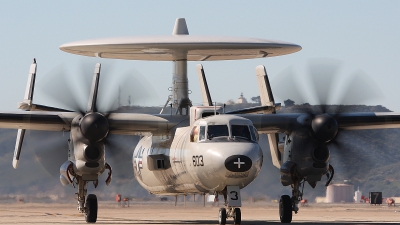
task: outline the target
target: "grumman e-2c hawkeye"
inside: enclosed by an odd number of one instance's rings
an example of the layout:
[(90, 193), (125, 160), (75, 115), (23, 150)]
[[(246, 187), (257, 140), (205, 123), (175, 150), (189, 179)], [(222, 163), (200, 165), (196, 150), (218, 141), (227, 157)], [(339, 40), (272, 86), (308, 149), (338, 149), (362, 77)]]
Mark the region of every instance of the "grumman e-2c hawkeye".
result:
[[(133, 113), (98, 112), (97, 107), (97, 96), (101, 67), (98, 63), (95, 68), (90, 95), (86, 112), (76, 112), (32, 103), (36, 69), (36, 61), (31, 66), (24, 101), (19, 104), (19, 108), (26, 111), (16, 113), (0, 112), (0, 128), (8, 128), (19, 129), (13, 162), (14, 169), (18, 166), (25, 129), (70, 132), (68, 155), (66, 162), (60, 168), (60, 180), (63, 185), (73, 184), (77, 187), (78, 211), (85, 214), (86, 221), (91, 223), (97, 220), (97, 197), (91, 193), (87, 196), (87, 185), (91, 182), (97, 187), (99, 175), (108, 170), (107, 186), (111, 181), (113, 167), (107, 163), (105, 146), (109, 134), (126, 135), (140, 135), (141, 139), (134, 150), (132, 158), (135, 177), (145, 189), (154, 194), (165, 195), (212, 194), (224, 197), (224, 207), (219, 210), (219, 224), (225, 224), (228, 217), (233, 219), (235, 224), (241, 224), (241, 200), (240, 191), (256, 178), (262, 166), (263, 156), (258, 141), (258, 134), (267, 134), (273, 163), (281, 171), (281, 184), (292, 187), (292, 196), (284, 195), (280, 198), (279, 210), (281, 222), (292, 222), (292, 212), (298, 213), (298, 204), (302, 197), (302, 187), (307, 181), (313, 188), (323, 176), (328, 175), (327, 186), (333, 175), (333, 167), (329, 163), (330, 152), (327, 145), (341, 129), (363, 129), (400, 128), (400, 113), (348, 113), (344, 114), (312, 113), (275, 114), (281, 105), (275, 103), (264, 66), (255, 67), (261, 101), (261, 106), (224, 113), (223, 107), (213, 105), (202, 65), (197, 65), (203, 100), (203, 106), (193, 106), (188, 96), (187, 61), (231, 60), (270, 57), (293, 53), (302, 49), (299, 45), (262, 39), (244, 38), (193, 36), (189, 35), (185, 20), (177, 19), (172, 36), (114, 38), (73, 42), (59, 46), (63, 51), (84, 56), (136, 60), (156, 60), (173, 61), (174, 65), (171, 96), (165, 105), (171, 102), (175, 113), (154, 115)], [(285, 144), (279, 145), (278, 133), (285, 133)]]

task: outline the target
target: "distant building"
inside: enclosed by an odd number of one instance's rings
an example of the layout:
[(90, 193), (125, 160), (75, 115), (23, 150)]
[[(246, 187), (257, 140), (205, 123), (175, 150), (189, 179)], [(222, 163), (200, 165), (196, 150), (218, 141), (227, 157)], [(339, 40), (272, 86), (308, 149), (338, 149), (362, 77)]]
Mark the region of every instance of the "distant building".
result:
[(227, 105), (234, 105), (235, 104), (234, 100), (231, 99), (227, 101), (226, 104)]
[(243, 93), (241, 93), (241, 94), (237, 101), (238, 104), (247, 103), (248, 103), (247, 100), (243, 95)]
[(354, 185), (348, 184), (332, 184), (327, 187), (326, 194), (326, 202), (329, 203), (345, 203), (354, 202), (353, 196), (354, 192)]

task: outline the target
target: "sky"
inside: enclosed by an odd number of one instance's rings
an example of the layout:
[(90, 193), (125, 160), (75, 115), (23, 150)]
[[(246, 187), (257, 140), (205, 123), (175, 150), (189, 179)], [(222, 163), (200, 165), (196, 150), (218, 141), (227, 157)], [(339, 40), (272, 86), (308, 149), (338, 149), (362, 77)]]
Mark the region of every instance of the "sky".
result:
[[(127, 103), (127, 96), (131, 94), (132, 104), (160, 106), (164, 104), (168, 97), (172, 79), (172, 62), (114, 60), (85, 57), (69, 54), (59, 50), (59, 45), (70, 42), (89, 39), (126, 36), (171, 35), (176, 18), (185, 18), (191, 35), (208, 35), (250, 37), (286, 41), (302, 46), (302, 51), (289, 55), (269, 58), (231, 61), (221, 61), (201, 62), (204, 67), (213, 101), (226, 102), (230, 99), (236, 100), (242, 92), (248, 100), (259, 95), (255, 74), (255, 66), (266, 65), (273, 92), (284, 96), (274, 96), (279, 103), (286, 99), (285, 93), (291, 93), (292, 87), (283, 85), (288, 78), (282, 78), (287, 71), (294, 73), (294, 83), (307, 97), (307, 102), (316, 104), (316, 98), (310, 83), (306, 78), (310, 61), (327, 58), (341, 64), (342, 68), (335, 76), (340, 77), (337, 82), (332, 82), (335, 96), (346, 92), (346, 78), (356, 71), (361, 71), (369, 77), (372, 85), (359, 87), (356, 92), (378, 92), (380, 97), (364, 102), (353, 102), (358, 104), (383, 105), (393, 111), (400, 111), (398, 99), (400, 95), (400, 66), (398, 54), (400, 50), (399, 1), (200, 1), (40, 1), (0, 1), (0, 111), (16, 111), (18, 102), (23, 100), (29, 68), (33, 58), (37, 59), (38, 67), (34, 103), (63, 107), (56, 99), (73, 97), (61, 92), (60, 86), (71, 85), (74, 93), (82, 93), (77, 90), (82, 87), (83, 80), (91, 79), (95, 63), (99, 62), (103, 64), (104, 76), (119, 79), (120, 74), (132, 74), (142, 82), (123, 95), (122, 104)], [(189, 96), (194, 104), (201, 104), (201, 98), (199, 85), (195, 67), (198, 62), (188, 62), (189, 89), (193, 92)], [(108, 79), (104, 79), (102, 92), (106, 93), (108, 89), (116, 89), (116, 85)], [(88, 102), (85, 94), (78, 95), (78, 101)], [(57, 79), (63, 70), (68, 80)], [(338, 104), (333, 95), (331, 104)], [(293, 96), (293, 100), (298, 103), (302, 101)], [(82, 66), (86, 72), (82, 75)]]

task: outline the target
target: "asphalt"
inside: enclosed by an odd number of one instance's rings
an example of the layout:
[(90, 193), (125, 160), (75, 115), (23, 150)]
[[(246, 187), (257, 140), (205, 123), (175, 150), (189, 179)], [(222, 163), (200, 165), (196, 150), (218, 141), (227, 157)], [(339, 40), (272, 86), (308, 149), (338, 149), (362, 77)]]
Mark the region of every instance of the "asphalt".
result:
[[(99, 210), (97, 224), (189, 224), (193, 225), (200, 224), (218, 224), (218, 206), (214, 206), (209, 203), (204, 207), (201, 203), (187, 203), (186, 207), (181, 203), (174, 207), (174, 202), (132, 202), (129, 207), (122, 207), (112, 202), (99, 202)], [(293, 224), (376, 224), (390, 223), (398, 224), (400, 220), (400, 207), (396, 207), (384, 205), (354, 204), (308, 204), (310, 205), (301, 207), (299, 213), (293, 215)], [(78, 213), (74, 203), (0, 203), (0, 224), (86, 224), (83, 215)], [(278, 203), (248, 203), (243, 206), (241, 210), (242, 214), (242, 224), (253, 225), (279, 224)], [(233, 224), (233, 219), (228, 219), (226, 224)]]

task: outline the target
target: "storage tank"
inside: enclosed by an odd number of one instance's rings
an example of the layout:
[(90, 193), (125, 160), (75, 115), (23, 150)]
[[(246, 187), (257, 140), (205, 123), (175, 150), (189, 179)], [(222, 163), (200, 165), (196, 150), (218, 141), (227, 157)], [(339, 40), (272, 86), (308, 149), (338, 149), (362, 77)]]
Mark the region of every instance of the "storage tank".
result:
[(327, 187), (326, 195), (326, 199), (327, 203), (345, 203), (354, 202), (353, 196), (354, 190), (354, 185), (346, 184), (333, 184)]
[(360, 203), (361, 201), (362, 193), (359, 189), (359, 187), (357, 191), (355, 191), (354, 198), (355, 203)]

